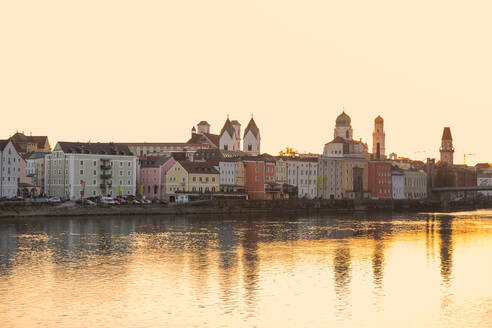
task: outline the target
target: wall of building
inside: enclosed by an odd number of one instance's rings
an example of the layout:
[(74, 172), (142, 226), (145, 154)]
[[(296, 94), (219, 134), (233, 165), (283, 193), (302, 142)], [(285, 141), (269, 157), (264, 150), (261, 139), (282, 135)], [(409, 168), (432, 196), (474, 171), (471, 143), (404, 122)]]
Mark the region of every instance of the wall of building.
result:
[(18, 180), (20, 169), (19, 165), (21, 159), (11, 141), (5, 147), (3, 151), (0, 151), (0, 197), (4, 197), (11, 198), (17, 196), (18, 188)]
[(392, 167), (391, 163), (384, 162), (378, 161), (370, 161), (369, 166), (368, 187), (372, 198), (392, 198)]

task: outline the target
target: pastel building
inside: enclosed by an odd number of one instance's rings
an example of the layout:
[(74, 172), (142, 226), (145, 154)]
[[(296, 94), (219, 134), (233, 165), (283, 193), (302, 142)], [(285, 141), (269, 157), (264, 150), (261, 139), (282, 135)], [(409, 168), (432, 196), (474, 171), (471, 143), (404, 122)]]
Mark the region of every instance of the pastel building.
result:
[(26, 161), (26, 172), (29, 177), (31, 177), (33, 186), (39, 187), (41, 193), (44, 192), (45, 167), (45, 156), (50, 153), (42, 152), (35, 152), (28, 157)]
[(266, 200), (275, 199), (281, 191), (275, 188), (275, 160), (271, 158), (267, 158), (262, 156), (247, 156), (243, 158), (245, 170), (245, 187), (249, 199)]
[(289, 183), (288, 182), (288, 166), (287, 161), (285, 158), (281, 157), (277, 157), (275, 163), (275, 183), (277, 183), (281, 185)]
[(128, 146), (111, 143), (89, 143), (67, 142), (58, 142), (52, 153), (45, 156), (46, 163), (45, 176), (45, 193), (49, 196), (63, 197), (70, 199), (78, 199), (82, 197), (101, 196), (120, 196), (135, 195), (137, 178), (137, 157), (133, 155)]
[(166, 176), (167, 181), (166, 182), (167, 196), (169, 201), (174, 202), (179, 194), (186, 193), (197, 195), (209, 193), (214, 193), (220, 191), (220, 174), (213, 163), (201, 162), (177, 161), (168, 169)]
[(226, 192), (245, 192), (245, 169), (243, 161), (239, 158), (228, 158), (220, 160), (219, 164), (220, 180), (220, 190)]
[(318, 191), (318, 158), (291, 158), (287, 159), (287, 180), (290, 185), (297, 187), (299, 198), (313, 199), (317, 197)]
[(175, 162), (174, 158), (170, 157), (165, 157), (161, 158), (157, 157), (148, 157), (140, 160), (139, 172), (137, 184), (139, 188), (138, 193), (142, 196), (144, 196), (149, 199), (159, 199), (163, 200), (167, 199), (166, 178), (166, 174)]
[(368, 145), (360, 140), (353, 140), (353, 130), (351, 126), (351, 118), (344, 112), (337, 117), (334, 132), (334, 139), (324, 145), (323, 154), (318, 160), (319, 166), (319, 177), (318, 190), (322, 199), (361, 198), (367, 198), (370, 194), (368, 188), (369, 179), (368, 150)]
[(392, 198), (395, 199), (404, 199), (405, 197), (405, 175), (403, 170), (397, 167), (392, 167)]
[(423, 199), (427, 198), (427, 175), (424, 171), (410, 170), (404, 170), (404, 176), (405, 180), (404, 193), (406, 199)]
[(18, 182), (20, 170), (20, 165), (21, 157), (14, 146), (13, 142), (10, 140), (0, 140), (0, 198), (6, 197), (7, 198), (11, 198), (17, 196), (18, 190)]

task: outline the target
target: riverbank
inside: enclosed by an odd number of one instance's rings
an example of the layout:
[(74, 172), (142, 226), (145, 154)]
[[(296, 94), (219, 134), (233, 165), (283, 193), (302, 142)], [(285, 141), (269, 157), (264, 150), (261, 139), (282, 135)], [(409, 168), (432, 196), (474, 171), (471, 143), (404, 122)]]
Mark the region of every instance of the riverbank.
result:
[(0, 204), (0, 219), (10, 219), (30, 217), (59, 217), (92, 216), (144, 215), (192, 215), (197, 214), (201, 215), (226, 214), (250, 215), (255, 214), (286, 214), (290, 213), (311, 214), (319, 212), (326, 213), (377, 212), (446, 212), (492, 208), (492, 202), (465, 201), (443, 204), (439, 202), (408, 200), (289, 200), (267, 201), (225, 200), (216, 200), (204, 203), (166, 206), (162, 204), (140, 205), (121, 205), (111, 206), (107, 205), (89, 206), (83, 206), (70, 202), (59, 205), (15, 202)]

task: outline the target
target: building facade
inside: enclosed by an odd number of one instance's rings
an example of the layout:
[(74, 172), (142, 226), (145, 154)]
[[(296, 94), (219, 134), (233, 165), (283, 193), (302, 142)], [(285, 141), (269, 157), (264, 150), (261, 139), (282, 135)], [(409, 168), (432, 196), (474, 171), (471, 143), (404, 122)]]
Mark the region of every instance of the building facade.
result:
[(169, 169), (166, 176), (166, 187), (168, 200), (172, 202), (176, 201), (178, 195), (186, 193), (197, 195), (213, 193), (220, 191), (220, 173), (215, 167), (215, 165), (205, 162), (176, 161)]
[(369, 190), (373, 198), (391, 199), (393, 197), (392, 188), (392, 167), (391, 163), (382, 161), (369, 161)]
[(137, 157), (133, 155), (129, 148), (125, 145), (110, 143), (92, 143), (58, 142), (53, 152), (45, 156), (46, 163), (45, 176), (45, 193), (49, 196), (71, 199), (79, 199), (83, 197), (112, 196), (110, 197), (135, 195), (136, 191), (137, 165)]
[(138, 179), (137, 185), (139, 186), (139, 194), (149, 199), (158, 199), (165, 200), (167, 199), (166, 180), (166, 173), (171, 168), (175, 161), (173, 157), (164, 157), (162, 158), (150, 157), (145, 159), (140, 160)]
[(287, 165), (287, 178), (288, 184), (297, 187), (299, 198), (314, 199), (318, 197), (318, 158), (290, 158), (286, 159)]
[(21, 157), (14, 146), (13, 142), (10, 140), (0, 140), (0, 198), (11, 198), (17, 196), (18, 192), (18, 182), (20, 170), (20, 165)]
[(405, 197), (405, 175), (403, 170), (397, 167), (392, 167), (392, 198), (395, 199), (404, 199)]
[(423, 199), (427, 198), (427, 175), (424, 171), (410, 170), (404, 170), (404, 176), (405, 182), (404, 189), (405, 199)]
[(239, 158), (230, 158), (228, 159), (224, 159), (219, 162), (220, 182), (220, 190), (224, 192), (245, 192), (245, 170), (243, 161)]

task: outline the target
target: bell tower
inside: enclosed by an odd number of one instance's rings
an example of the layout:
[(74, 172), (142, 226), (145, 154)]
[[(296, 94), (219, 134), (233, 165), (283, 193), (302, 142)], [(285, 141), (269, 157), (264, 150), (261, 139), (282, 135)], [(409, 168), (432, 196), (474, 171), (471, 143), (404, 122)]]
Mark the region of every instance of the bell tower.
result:
[(373, 146), (372, 153), (376, 156), (376, 160), (377, 159), (385, 158), (385, 141), (384, 122), (383, 118), (379, 115), (375, 120), (375, 122), (373, 134)]
[(445, 127), (443, 131), (442, 140), (441, 139), (440, 157), (441, 163), (446, 163), (452, 165), (453, 165), (454, 156), (454, 152), (453, 141), (450, 129), (450, 127)]

